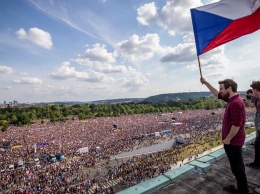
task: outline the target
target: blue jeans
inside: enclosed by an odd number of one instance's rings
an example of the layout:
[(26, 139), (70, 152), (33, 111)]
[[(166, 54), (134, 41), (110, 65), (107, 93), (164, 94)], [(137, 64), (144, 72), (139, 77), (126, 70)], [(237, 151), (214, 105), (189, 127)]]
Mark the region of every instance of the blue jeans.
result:
[(242, 146), (226, 145), (224, 143), (224, 148), (230, 163), (231, 170), (233, 174), (236, 178), (238, 189), (240, 194), (246, 194), (248, 193), (247, 188), (247, 180), (245, 172), (245, 168), (242, 155)]

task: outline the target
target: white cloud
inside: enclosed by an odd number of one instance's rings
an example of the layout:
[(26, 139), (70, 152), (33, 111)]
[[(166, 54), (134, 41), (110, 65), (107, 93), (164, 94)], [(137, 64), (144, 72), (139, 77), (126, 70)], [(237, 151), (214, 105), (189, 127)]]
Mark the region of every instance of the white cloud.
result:
[(128, 69), (128, 68), (122, 65), (114, 66), (110, 64), (106, 65), (105, 65), (101, 67), (97, 67), (96, 70), (104, 73), (123, 73), (127, 71)]
[(211, 71), (217, 69), (225, 69), (225, 67), (228, 67), (230, 63), (226, 56), (225, 55), (224, 50), (225, 52), (225, 45), (221, 45), (223, 46), (218, 47), (213, 50), (209, 52), (204, 54), (201, 58), (201, 65), (205, 70), (209, 70)]
[(11, 74), (13, 71), (11, 67), (4, 66), (0, 66), (0, 74)]
[(185, 42), (190, 42), (195, 43), (194, 36), (194, 34), (190, 32), (190, 33), (187, 34), (183, 36), (184, 43)]
[(128, 40), (122, 41), (118, 43), (117, 44), (117, 50), (119, 54), (131, 61), (144, 60), (151, 59), (149, 58), (153, 57), (157, 50), (161, 49), (161, 48), (159, 44), (160, 40), (159, 36), (156, 34), (147, 34), (147, 35), (140, 38), (139, 37), (138, 35), (134, 35)]
[(126, 81), (128, 82), (124, 85), (128, 87), (137, 86), (142, 86), (148, 83), (149, 81), (146, 77), (142, 76), (136, 76), (134, 78), (133, 76), (130, 80)]
[(68, 61), (62, 63), (62, 64), (55, 68), (54, 73), (53, 71), (50, 75), (54, 78), (59, 79), (78, 78), (81, 79), (85, 79), (89, 78), (89, 75), (87, 73), (83, 72), (79, 72), (75, 70), (75, 67), (70, 67), (70, 62), (66, 62)]
[(153, 3), (146, 4), (142, 6), (141, 6), (137, 9), (137, 13), (138, 15), (137, 20), (140, 24), (145, 25), (150, 25), (148, 24), (156, 22), (158, 16), (157, 14), (157, 10), (156, 6), (154, 2), (151, 2)]
[(187, 0), (167, 0), (166, 5), (162, 7), (161, 12), (157, 12), (156, 5), (153, 3), (146, 4), (139, 7), (137, 10), (138, 17), (137, 18), (138, 22), (143, 25), (149, 25), (156, 24), (162, 27), (166, 30), (167, 30), (169, 34), (174, 35), (177, 33), (184, 33), (191, 32), (192, 30), (190, 11), (190, 7), (191, 8), (197, 7), (202, 5), (201, 1)]
[(195, 58), (196, 60), (196, 52), (194, 43), (186, 43), (182, 44), (179, 44), (175, 47), (167, 47), (161, 50), (165, 53), (163, 57), (162, 55), (161, 62), (166, 63), (179, 63), (190, 62), (194, 61)]
[(4, 90), (11, 90), (13, 88), (10, 86), (4, 86)]
[(97, 67), (96, 70), (97, 71), (108, 74), (111, 73), (120, 73), (123, 75), (121, 76), (134, 75), (136, 74), (141, 72), (139, 72), (134, 68), (130, 66), (117, 65), (113, 65), (109, 64), (107, 65), (105, 65), (101, 67)]
[[(208, 74), (211, 78), (214, 75), (218, 75), (218, 77), (221, 77), (220, 75), (222, 75), (222, 78), (226, 75), (224, 74), (216, 71), (220, 71), (222, 72), (224, 69), (226, 72), (229, 67), (230, 69), (230, 62), (228, 58), (226, 57), (224, 52), (225, 50), (225, 45), (218, 47), (200, 56), (200, 61), (202, 73), (204, 77), (208, 76)], [(190, 70), (198, 71), (199, 67), (197, 60), (195, 64), (188, 65), (187, 68)]]
[(253, 76), (255, 77), (251, 77), (246, 80), (250, 82), (255, 81), (259, 81), (260, 80), (260, 76), (256, 77), (258, 76)]
[(19, 74), (24, 76), (29, 74), (26, 72), (20, 72)]
[(146, 76), (145, 76), (142, 74), (136, 74), (136, 75), (127, 80), (125, 80), (126, 83), (122, 86), (124, 87), (128, 89), (128, 90), (132, 92), (136, 92), (140, 90), (141, 87), (146, 85), (150, 82), (149, 81)]
[(105, 64), (110, 63), (115, 63), (116, 61), (116, 56), (117, 56), (116, 52), (110, 53), (107, 50), (105, 45), (98, 44), (94, 44), (93, 47), (86, 50), (83, 55), (79, 55), (79, 56), (75, 61), (82, 65), (88, 66)]
[(46, 49), (50, 49), (52, 47), (53, 43), (52, 44), (52, 39), (51, 35), (47, 32), (43, 30), (36, 28), (30, 28), (28, 32), (27, 32), (22, 28), (20, 28), (16, 33), (19, 39), (26, 40), (27, 40), (37, 45)]
[(85, 72), (76, 71), (75, 68), (76, 67), (70, 67), (70, 62), (63, 62), (62, 64), (55, 68), (54, 72), (50, 73), (51, 77), (58, 79), (69, 79), (71, 78), (79, 81), (96, 82), (111, 82), (115, 81), (115, 79), (104, 74), (100, 72), (93, 71)]
[(20, 84), (41, 84), (42, 82), (43, 81), (37, 78), (25, 77), (25, 78), (13, 80), (13, 83)]
[[(71, 84), (66, 84), (62, 82), (58, 85), (51, 85), (34, 88), (34, 94), (43, 97), (50, 96), (54, 96), (56, 97), (51, 100), (54, 101), (65, 101), (70, 100), (74, 101), (80, 98), (82, 102), (83, 101), (89, 100), (90, 96), (93, 96), (93, 100), (97, 100), (97, 97), (101, 92), (104, 96), (110, 88), (111, 87), (107, 84), (102, 83), (100, 84), (86, 83), (86, 82), (74, 84), (70, 85)], [(45, 98), (42, 100), (46, 102)], [(70, 97), (73, 96), (73, 98)]]
[(109, 87), (104, 85), (100, 86), (96, 86), (90, 85), (88, 88), (88, 89), (93, 90), (97, 90), (98, 91), (106, 89), (110, 88)]
[(36, 88), (34, 88), (34, 92), (36, 95), (45, 96), (59, 96), (59, 100), (67, 100), (67, 96), (68, 97), (75, 94), (74, 91), (77, 86), (69, 87), (70, 86), (59, 85), (53, 86), (47, 85), (49, 86), (44, 86)]
[(100, 72), (97, 72), (94, 71), (90, 72), (90, 74), (91, 76), (89, 78), (85, 79), (83, 79), (83, 81), (94, 82), (103, 82), (110, 83), (115, 81), (116, 80), (112, 77), (107, 76), (107, 75)]
[(166, 5), (162, 8), (161, 12), (159, 25), (161, 26), (168, 31), (171, 35), (175, 35), (177, 33), (181, 33), (188, 32), (192, 31), (191, 19), (190, 12), (190, 8), (195, 7), (201, 5), (198, 1), (190, 0), (184, 0), (186, 1), (180, 0), (166, 0)]
[(204, 76), (206, 79), (214, 80), (223, 78), (225, 75), (226, 74), (220, 73), (210, 73), (212, 74), (208, 74)]
[(67, 95), (72, 92), (72, 88), (65, 86), (59, 86), (61, 87), (57, 87), (54, 91), (53, 89), (53, 93), (54, 93), (59, 96), (62, 96)]

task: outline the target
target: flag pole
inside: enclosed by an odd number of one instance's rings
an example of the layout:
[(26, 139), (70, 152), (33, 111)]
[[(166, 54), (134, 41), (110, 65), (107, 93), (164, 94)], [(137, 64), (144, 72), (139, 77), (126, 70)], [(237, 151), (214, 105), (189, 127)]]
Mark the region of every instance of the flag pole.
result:
[(201, 70), (200, 59), (198, 55), (198, 63), (200, 72), (200, 76), (202, 79), (202, 71)]

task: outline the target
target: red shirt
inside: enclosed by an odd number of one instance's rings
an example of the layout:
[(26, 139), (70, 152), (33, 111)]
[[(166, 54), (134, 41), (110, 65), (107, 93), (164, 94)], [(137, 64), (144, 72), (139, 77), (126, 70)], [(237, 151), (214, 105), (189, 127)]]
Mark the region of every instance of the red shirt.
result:
[(218, 98), (223, 100), (227, 102), (227, 106), (226, 107), (222, 125), (222, 141), (226, 138), (229, 133), (232, 126), (232, 125), (240, 127), (236, 135), (231, 139), (230, 144), (232, 145), (239, 146), (243, 146), (243, 145), (245, 141), (245, 132), (244, 127), (246, 120), (246, 116), (245, 105), (242, 99), (239, 95), (239, 94), (236, 95), (231, 98), (223, 98), (223, 97), (219, 92), (218, 97)]

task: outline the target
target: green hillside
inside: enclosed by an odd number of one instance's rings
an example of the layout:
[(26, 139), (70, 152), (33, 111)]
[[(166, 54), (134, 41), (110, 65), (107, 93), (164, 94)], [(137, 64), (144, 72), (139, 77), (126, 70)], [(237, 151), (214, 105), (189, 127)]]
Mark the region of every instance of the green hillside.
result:
[(195, 99), (203, 97), (207, 97), (211, 95), (211, 92), (184, 92), (182, 93), (175, 93), (161, 94), (153, 96), (147, 97), (149, 98), (144, 99), (144, 101), (151, 102), (156, 102), (172, 100), (182, 100)]

